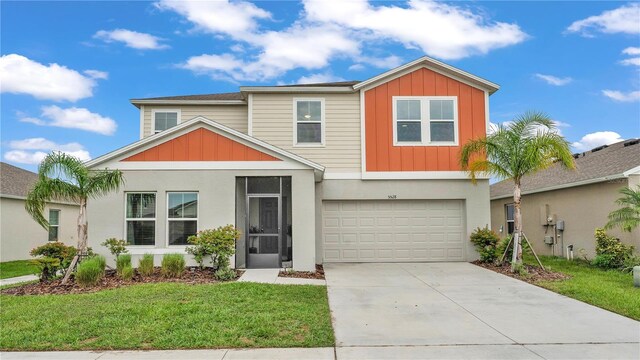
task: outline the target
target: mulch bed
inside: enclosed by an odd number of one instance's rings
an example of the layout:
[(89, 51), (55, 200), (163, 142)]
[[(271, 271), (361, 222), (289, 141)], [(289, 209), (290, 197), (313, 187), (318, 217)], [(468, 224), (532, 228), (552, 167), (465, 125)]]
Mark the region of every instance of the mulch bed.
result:
[[(91, 287), (83, 287), (76, 283), (72, 276), (66, 285), (61, 284), (62, 280), (61, 278), (48, 282), (42, 282), (32, 283), (0, 290), (0, 293), (12, 295), (34, 295), (57, 294), (70, 294), (89, 293), (109, 289), (113, 289), (138, 284), (167, 282), (191, 284), (203, 284), (218, 283), (214, 276), (214, 270), (210, 268), (206, 268), (202, 270), (197, 267), (193, 267), (187, 268), (180, 278), (165, 278), (161, 273), (161, 269), (156, 267), (153, 274), (147, 277), (143, 277), (136, 272), (131, 280), (127, 281), (123, 280), (117, 275), (115, 270), (106, 270), (104, 277), (98, 285)], [(237, 275), (236, 279), (240, 277), (243, 272), (236, 270)]]
[(517, 273), (513, 273), (511, 270), (511, 265), (506, 262), (501, 265), (490, 263), (483, 263), (479, 261), (473, 261), (472, 263), (478, 266), (512, 277), (526, 282), (533, 283), (541, 281), (556, 281), (570, 279), (569, 275), (564, 274), (542, 269), (538, 266), (534, 266), (525, 264), (522, 266), (527, 270), (527, 274), (523, 276)]
[(316, 272), (304, 271), (280, 271), (279, 274), (280, 277), (302, 278), (313, 279), (320, 279), (324, 280), (325, 278), (324, 270), (322, 265), (316, 265)]

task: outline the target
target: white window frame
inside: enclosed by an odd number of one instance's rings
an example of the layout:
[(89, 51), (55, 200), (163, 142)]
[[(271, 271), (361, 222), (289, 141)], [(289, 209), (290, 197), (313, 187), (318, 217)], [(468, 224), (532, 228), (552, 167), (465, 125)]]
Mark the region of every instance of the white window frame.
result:
[[(167, 191), (166, 194), (166, 230), (165, 246), (172, 248), (185, 248), (189, 244), (179, 245), (170, 245), (169, 242), (170, 231), (169, 230), (169, 225), (170, 221), (196, 221), (196, 234), (199, 230), (200, 225), (199, 221), (200, 209), (200, 197), (198, 191), (186, 191)], [(197, 207), (196, 206), (197, 218), (170, 218), (168, 213), (169, 209), (169, 194), (183, 194), (186, 193), (196, 193)]]
[[(49, 209), (48, 216), (49, 214), (48, 218), (49, 228), (53, 227), (57, 228), (57, 233), (58, 237), (54, 240), (49, 239), (50, 234), (48, 231), (47, 236), (47, 242), (58, 241), (59, 241), (60, 231), (60, 223), (61, 209)], [(58, 224), (52, 225), (51, 222), (51, 212), (54, 211), (58, 213)]]
[[(157, 232), (158, 198), (157, 192), (151, 191), (128, 191), (124, 193), (124, 231), (123, 238), (126, 242), (128, 238), (127, 235), (128, 221), (154, 221), (154, 245), (143, 245), (129, 244), (127, 243), (126, 247), (143, 248), (156, 248)], [(154, 209), (155, 218), (127, 218), (127, 202), (128, 194), (152, 194), (155, 196)]]
[(155, 119), (156, 113), (176, 113), (177, 115), (177, 122), (176, 126), (180, 124), (181, 122), (181, 109), (154, 109), (152, 110), (151, 119), (151, 135), (156, 134), (162, 132), (162, 130), (156, 131), (155, 126)]
[[(324, 147), (325, 145), (326, 130), (325, 129), (325, 98), (293, 98), (293, 147)], [(297, 134), (297, 126), (298, 122), (297, 115), (297, 103), (303, 101), (317, 101), (321, 103), (321, 117), (320, 121), (321, 127), (321, 143), (298, 143)], [(310, 121), (307, 123), (316, 123), (316, 121)]]
[[(513, 223), (514, 232), (515, 234), (515, 204), (513, 203), (508, 203), (510, 204), (505, 204), (505, 215), (506, 227), (505, 231), (507, 235), (511, 235), (509, 233), (509, 223)], [(509, 207), (513, 207), (513, 219), (511, 220), (509, 220), (509, 213), (508, 209)]]
[[(459, 146), (459, 128), (458, 105), (458, 100), (457, 96), (392, 96), (393, 136), (393, 146)], [(421, 142), (416, 142), (398, 141), (397, 126), (397, 100), (420, 100), (421, 118)], [(431, 141), (430, 124), (432, 121), (430, 118), (430, 100), (453, 100), (454, 141)], [(449, 121), (447, 120), (432, 120), (435, 122)], [(401, 122), (412, 120), (400, 120)]]

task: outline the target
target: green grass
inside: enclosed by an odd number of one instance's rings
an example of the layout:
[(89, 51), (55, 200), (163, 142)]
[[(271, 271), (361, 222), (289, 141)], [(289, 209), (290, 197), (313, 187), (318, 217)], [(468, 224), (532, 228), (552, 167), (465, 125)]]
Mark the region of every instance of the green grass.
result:
[[(561, 294), (611, 311), (640, 321), (640, 289), (633, 286), (633, 274), (612, 270), (605, 270), (591, 266), (587, 262), (578, 260), (570, 261), (563, 258), (549, 257), (541, 257), (541, 261), (549, 270), (570, 275), (570, 279), (558, 281), (540, 281), (535, 284)], [(524, 260), (529, 264), (533, 264), (536, 260), (527, 258)]]
[(38, 267), (30, 262), (30, 260), (15, 260), (17, 261), (0, 262), (0, 279), (4, 279), (8, 278), (34, 274), (38, 273)]
[(196, 285), (172, 283), (143, 284), (86, 294), (26, 296), (0, 295), (0, 350), (69, 350), (124, 349), (174, 349), (264, 347), (323, 347), (335, 345), (327, 298), (326, 287), (317, 286), (235, 283)]

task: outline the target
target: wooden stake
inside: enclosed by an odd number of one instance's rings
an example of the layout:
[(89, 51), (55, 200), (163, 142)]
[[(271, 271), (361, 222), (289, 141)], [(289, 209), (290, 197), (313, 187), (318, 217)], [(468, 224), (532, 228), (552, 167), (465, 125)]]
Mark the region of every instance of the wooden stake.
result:
[(509, 242), (505, 248), (505, 250), (502, 255), (500, 260), (500, 264), (502, 264), (503, 263), (510, 246), (512, 241), (513, 241), (513, 236), (512, 236), (509, 241)]
[(65, 284), (67, 282), (71, 275), (79, 259), (79, 255), (75, 255), (71, 263), (64, 276), (61, 284)]
[(523, 237), (529, 246), (533, 254), (540, 266), (543, 270), (546, 270), (536, 253), (533, 247), (524, 233), (522, 233)]

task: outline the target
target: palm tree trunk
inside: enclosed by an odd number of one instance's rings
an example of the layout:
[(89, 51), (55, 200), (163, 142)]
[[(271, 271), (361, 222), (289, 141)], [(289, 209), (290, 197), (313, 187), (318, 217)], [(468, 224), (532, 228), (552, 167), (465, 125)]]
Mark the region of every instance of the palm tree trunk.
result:
[(521, 205), (521, 186), (519, 181), (516, 181), (514, 188), (514, 231), (512, 263), (512, 272), (514, 272), (516, 265), (522, 262), (522, 248), (521, 244), (522, 238), (522, 228)]
[(77, 252), (68, 268), (62, 281), (62, 285), (66, 283), (76, 266), (81, 256), (85, 255), (87, 247), (88, 239), (88, 224), (86, 215), (86, 211), (87, 199), (83, 198), (80, 203), (79, 215), (77, 221), (77, 227), (78, 241)]

